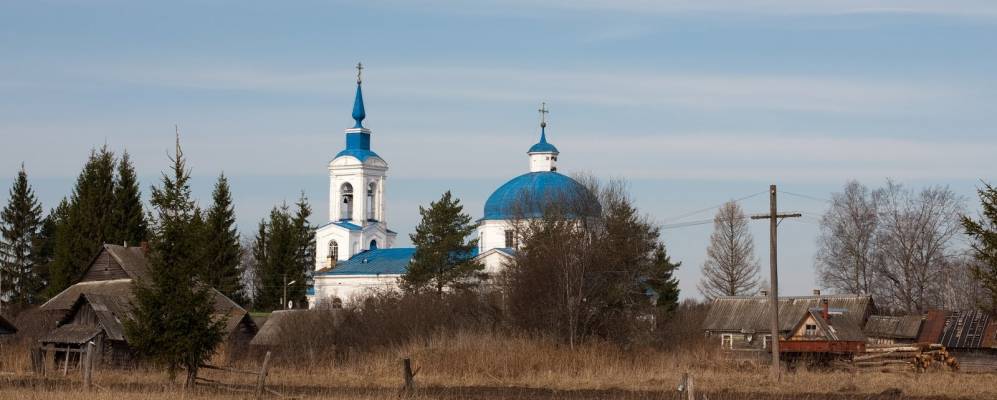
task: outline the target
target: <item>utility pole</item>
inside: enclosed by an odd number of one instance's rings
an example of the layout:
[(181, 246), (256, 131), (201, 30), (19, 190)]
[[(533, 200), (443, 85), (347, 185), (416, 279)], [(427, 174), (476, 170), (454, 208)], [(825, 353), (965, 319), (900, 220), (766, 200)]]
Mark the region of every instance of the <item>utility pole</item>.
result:
[(778, 224), (781, 218), (792, 218), (801, 217), (802, 213), (778, 213), (777, 208), (777, 189), (776, 185), (770, 185), (770, 210), (769, 214), (753, 215), (750, 219), (770, 219), (770, 282), (769, 300), (771, 312), (771, 343), (772, 359), (771, 372), (773, 377), (778, 383), (781, 375), (779, 342), (778, 290), (777, 255), (777, 232)]
[(283, 289), (282, 304), (282, 308), (286, 310), (287, 308), (287, 285), (288, 287), (287, 279), (287, 275), (285, 272), (283, 275)]

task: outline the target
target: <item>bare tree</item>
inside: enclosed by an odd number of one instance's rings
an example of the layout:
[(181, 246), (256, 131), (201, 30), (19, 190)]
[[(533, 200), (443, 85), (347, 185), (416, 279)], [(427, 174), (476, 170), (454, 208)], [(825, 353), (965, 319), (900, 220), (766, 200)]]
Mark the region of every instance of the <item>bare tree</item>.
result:
[(957, 255), (954, 251), (953, 241), (961, 232), (961, 217), (963, 209), (963, 200), (946, 187), (937, 186), (926, 188), (918, 193), (892, 181), (887, 181), (887, 185), (876, 192), (881, 202), (878, 217), (879, 226), (876, 239), (878, 251), (877, 276), (882, 286), (877, 288), (879, 304), (909, 312), (919, 312), (940, 304), (943, 277)]
[(866, 187), (856, 181), (850, 181), (845, 185), (843, 193), (833, 193), (830, 207), (821, 220), (815, 264), (820, 285), (840, 292), (854, 294), (871, 294), (873, 290), (876, 258), (876, 239), (879, 205), (878, 197)]
[(753, 238), (748, 228), (748, 223), (742, 209), (736, 202), (730, 201), (721, 206), (714, 219), (714, 231), (711, 235), (706, 260), (702, 268), (702, 276), (697, 289), (708, 299), (722, 296), (753, 295), (758, 287), (760, 266), (757, 258), (754, 254)]

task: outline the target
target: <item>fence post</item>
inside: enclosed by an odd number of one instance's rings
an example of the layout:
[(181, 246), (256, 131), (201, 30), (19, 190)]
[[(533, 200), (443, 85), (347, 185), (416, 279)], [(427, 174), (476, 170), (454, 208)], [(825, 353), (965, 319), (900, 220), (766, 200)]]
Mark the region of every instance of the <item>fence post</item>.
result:
[(57, 368), (55, 360), (55, 348), (53, 344), (49, 344), (44, 347), (44, 355), (43, 372), (46, 377), (50, 374), (54, 374)]
[(257, 398), (261, 398), (264, 392), (266, 378), (268, 373), (269, 364), (271, 357), (271, 352), (267, 351), (260, 371), (258, 377), (257, 385), (256, 390), (256, 394)]
[(403, 391), (410, 392), (414, 390), (414, 375), (411, 366), (411, 360), (408, 358), (403, 358), (403, 370), (404, 382), (405, 382)]
[(65, 377), (68, 373), (69, 356), (70, 354), (68, 345), (65, 347), (64, 354), (63, 377), (64, 375)]
[(84, 390), (89, 391), (91, 387), (92, 383), (92, 374), (93, 356), (93, 352), (94, 346), (92, 342), (88, 342), (86, 345), (86, 352), (85, 359), (83, 367), (83, 372)]

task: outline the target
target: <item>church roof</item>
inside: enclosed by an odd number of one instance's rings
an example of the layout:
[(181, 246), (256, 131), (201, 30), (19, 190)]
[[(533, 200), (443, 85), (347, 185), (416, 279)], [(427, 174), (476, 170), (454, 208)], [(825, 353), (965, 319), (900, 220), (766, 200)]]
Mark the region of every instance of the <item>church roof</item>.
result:
[(542, 216), (546, 208), (552, 204), (559, 203), (567, 203), (588, 197), (594, 201), (594, 196), (582, 185), (570, 177), (551, 171), (540, 171), (527, 173), (514, 178), (502, 185), (491, 194), (485, 203), (483, 220), (506, 220), (520, 218), (534, 218)]
[(330, 225), (335, 225), (346, 229), (352, 231), (359, 231), (364, 229), (360, 226), (347, 221), (333, 221), (319, 227), (320, 228)]
[(317, 275), (324, 276), (363, 275), (379, 275), (404, 274), (415, 252), (415, 248), (388, 248), (369, 250), (357, 254), (347, 260), (340, 262), (331, 270)]
[(374, 152), (368, 149), (356, 149), (348, 148), (343, 150), (336, 154), (334, 158), (338, 158), (344, 156), (351, 156), (357, 159), (361, 162), (363, 162), (370, 157), (381, 157)]

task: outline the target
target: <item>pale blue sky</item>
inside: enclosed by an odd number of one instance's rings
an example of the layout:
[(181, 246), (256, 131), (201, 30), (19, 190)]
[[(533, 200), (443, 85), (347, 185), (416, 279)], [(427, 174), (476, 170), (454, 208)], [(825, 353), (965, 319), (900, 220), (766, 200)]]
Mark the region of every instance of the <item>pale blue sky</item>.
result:
[[(527, 170), (525, 150), (537, 139), (537, 103), (547, 101), (551, 108), (549, 138), (561, 151), (561, 171), (591, 173), (604, 178), (628, 177), (639, 207), (661, 223), (707, 220), (709, 211), (672, 222), (670, 218), (764, 190), (773, 182), (787, 191), (824, 199), (852, 178), (877, 186), (889, 177), (913, 186), (944, 183), (966, 197), (972, 211), (975, 185), (996, 176), (997, 132), (997, 3), (990, 1), (639, 1), (497, 1), (469, 2), (443, 1), (256, 2), (0, 1), (0, 201), (22, 161), (47, 209), (68, 193), (89, 149), (102, 144), (132, 152), (145, 187), (166, 167), (175, 122), (180, 124), (198, 195), (206, 202), (213, 180), (221, 170), (231, 177), (241, 230), (248, 235), (273, 204), (294, 200), (302, 189), (312, 198), (318, 224), (326, 218), (327, 162), (344, 144), (342, 129), (352, 125), (353, 64), (364, 61), (367, 126), (374, 130), (373, 148), (389, 162), (388, 218), (404, 243), (418, 219), (417, 209), (450, 188), (478, 218), (485, 198), (502, 182)], [(783, 195), (781, 209), (804, 211), (809, 217), (781, 224), (781, 281), (784, 294), (806, 294), (815, 286), (812, 267), (816, 225), (823, 202)], [(672, 255), (680, 261), (683, 297), (693, 297), (711, 226), (706, 225), (664, 231)], [(766, 224), (757, 221), (754, 229), (760, 261), (768, 265)], [(750, 213), (767, 209), (765, 195), (743, 202)]]

